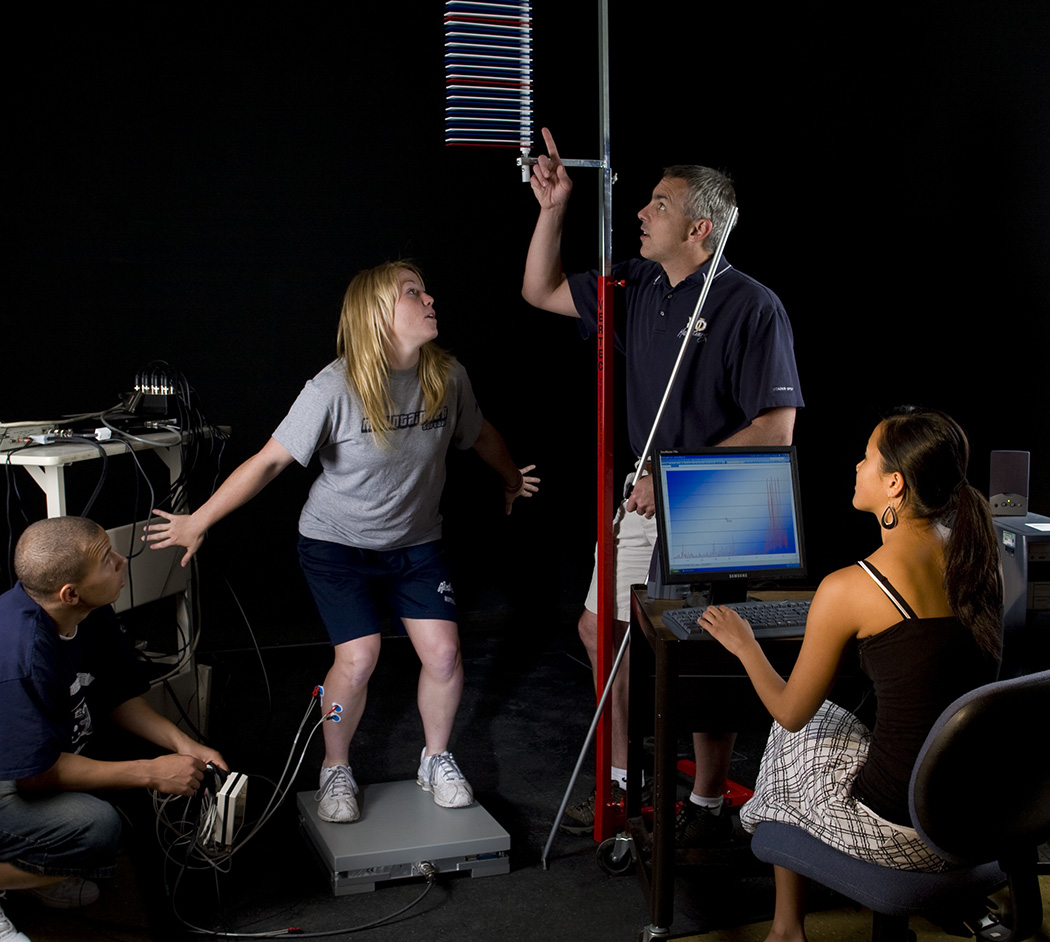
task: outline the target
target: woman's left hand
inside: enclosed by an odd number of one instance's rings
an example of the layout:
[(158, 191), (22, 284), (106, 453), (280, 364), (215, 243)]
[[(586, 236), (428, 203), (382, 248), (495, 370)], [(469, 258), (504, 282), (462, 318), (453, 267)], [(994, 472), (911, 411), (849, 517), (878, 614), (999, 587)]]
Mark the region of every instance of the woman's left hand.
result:
[(519, 469), (520, 477), (520, 483), (517, 488), (505, 487), (505, 509), (508, 516), (512, 511), (513, 502), (520, 497), (530, 497), (538, 491), (539, 477), (530, 476), (526, 473), (535, 469), (536, 465), (529, 465)]
[(698, 624), (702, 627), (731, 653), (739, 657), (748, 644), (755, 641), (754, 633), (749, 622), (734, 611), (724, 606), (709, 606), (698, 620)]

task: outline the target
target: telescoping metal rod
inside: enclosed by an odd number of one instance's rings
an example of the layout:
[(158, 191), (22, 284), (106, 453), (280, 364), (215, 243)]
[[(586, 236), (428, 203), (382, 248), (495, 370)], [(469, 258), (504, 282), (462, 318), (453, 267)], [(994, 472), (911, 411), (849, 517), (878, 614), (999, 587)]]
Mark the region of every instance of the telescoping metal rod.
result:
[(628, 497), (642, 475), (645, 463), (649, 456), (654, 438), (676, 379), (687, 348), (714, 280), (730, 232), (735, 225), (739, 211), (734, 207), (714, 253), (692, 316), (687, 326), (683, 340), (666, 388), (658, 409), (645, 446), (640, 458), (635, 474), (625, 494)]

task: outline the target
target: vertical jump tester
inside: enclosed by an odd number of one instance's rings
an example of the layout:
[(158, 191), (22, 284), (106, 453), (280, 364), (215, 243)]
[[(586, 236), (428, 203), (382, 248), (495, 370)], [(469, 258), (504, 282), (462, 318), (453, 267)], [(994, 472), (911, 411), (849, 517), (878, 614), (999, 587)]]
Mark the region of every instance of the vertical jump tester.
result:
[[(523, 183), (530, 179), (533, 125), (532, 121), (531, 0), (506, 3), (446, 0), (446, 145), (517, 148)], [(589, 745), (597, 728), (597, 768), (608, 768), (611, 748), (610, 726), (602, 718), (613, 675), (612, 636), (614, 583), (611, 521), (615, 510), (613, 475), (613, 350), (611, 272), (611, 204), (613, 176), (610, 163), (607, 1), (599, 0), (600, 159), (593, 160), (561, 159), (566, 167), (591, 167), (599, 169), (600, 205), (597, 354), (597, 439), (598, 591), (598, 686), (599, 705), (543, 854), (543, 867), (547, 869), (547, 855)], [(612, 834), (612, 818), (606, 808), (612, 796), (607, 774), (597, 775), (595, 837), (602, 840)], [(617, 666), (625, 648), (620, 649)]]
[[(560, 159), (565, 167), (599, 168), (599, 257), (597, 287), (597, 459), (596, 463), (598, 590), (598, 647), (597, 708), (541, 857), (546, 870), (550, 850), (591, 741), (597, 731), (595, 817), (594, 838), (601, 842), (611, 837), (614, 827), (610, 780), (611, 728), (604, 718), (604, 707), (630, 639), (627, 632), (613, 660), (614, 580), (613, 517), (618, 503), (614, 496), (613, 401), (612, 187), (616, 178), (611, 169), (607, 0), (598, 0), (599, 82), (599, 159)], [(531, 0), (504, 3), (447, 0), (445, 19), (446, 122), (445, 145), (518, 148), (522, 180), (528, 183), (532, 158), (532, 29)], [(640, 477), (693, 331), (699, 319), (713, 279), (705, 280), (632, 482), (626, 487), (626, 499)], [(715, 271), (738, 214), (735, 208), (714, 253), (710, 271)]]

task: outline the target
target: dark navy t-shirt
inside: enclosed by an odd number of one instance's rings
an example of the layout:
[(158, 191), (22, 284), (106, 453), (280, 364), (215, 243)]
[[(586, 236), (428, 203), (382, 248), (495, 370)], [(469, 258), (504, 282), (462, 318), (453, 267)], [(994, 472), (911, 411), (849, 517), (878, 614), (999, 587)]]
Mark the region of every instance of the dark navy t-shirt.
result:
[(48, 771), (62, 752), (80, 753), (94, 732), (96, 723), (124, 702), (149, 690), (130, 644), (125, 639), (112, 609), (108, 606), (90, 613), (70, 640), (60, 637), (55, 622), (18, 584), (0, 597), (0, 780), (15, 780)]

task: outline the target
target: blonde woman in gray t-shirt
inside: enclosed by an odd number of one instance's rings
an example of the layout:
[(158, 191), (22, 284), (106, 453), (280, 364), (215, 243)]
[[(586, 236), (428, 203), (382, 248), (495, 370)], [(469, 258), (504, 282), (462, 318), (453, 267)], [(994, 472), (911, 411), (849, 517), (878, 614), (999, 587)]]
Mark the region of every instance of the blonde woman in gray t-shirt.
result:
[(462, 691), (463, 677), (454, 596), (442, 550), (439, 507), (448, 448), (473, 449), (504, 481), (507, 514), (516, 498), (536, 493), (539, 478), (526, 476), (535, 466), (516, 467), (498, 431), (482, 417), (463, 366), (433, 342), (439, 333), (432, 297), (426, 293), (421, 272), (403, 260), (358, 273), (347, 289), (338, 330), (337, 359), (310, 380), (264, 448), (237, 468), (205, 504), (188, 516), (155, 511), (164, 521), (150, 526), (146, 536), (155, 548), (184, 546), (186, 566), (212, 525), (248, 501), (294, 461), (305, 467), (316, 453), (323, 469), (313, 485), (299, 520), (299, 558), (334, 648), (334, 662), (325, 679), (322, 710), (336, 711), (339, 721), (323, 723), (325, 753), (317, 796), (322, 820), (349, 823), (360, 817), (356, 785), (349, 764), (349, 747), (363, 712), (369, 680), (379, 657), (381, 619), (374, 599), (384, 598), (401, 621), (422, 663), (417, 700), (426, 738), (416, 780), (442, 807), (462, 807), (473, 803), (473, 791), (447, 748)]

